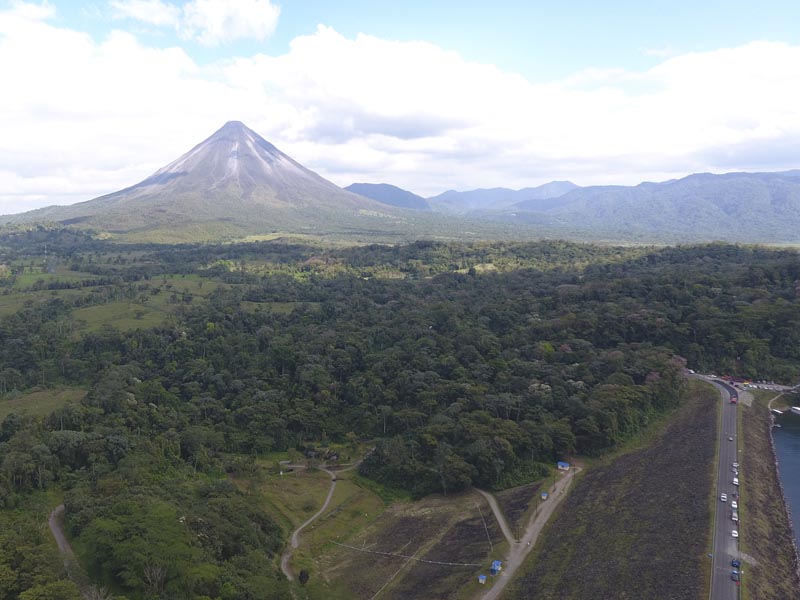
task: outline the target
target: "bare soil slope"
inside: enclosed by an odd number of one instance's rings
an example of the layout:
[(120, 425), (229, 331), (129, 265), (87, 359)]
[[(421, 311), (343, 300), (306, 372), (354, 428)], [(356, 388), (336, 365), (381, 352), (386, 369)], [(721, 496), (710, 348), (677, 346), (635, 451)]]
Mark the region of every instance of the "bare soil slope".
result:
[(547, 528), (543, 538), (529, 559), (528, 569), (508, 591), (506, 598), (547, 599), (613, 598), (617, 600), (679, 599), (694, 600), (702, 596), (707, 579), (703, 567), (709, 541), (711, 521), (710, 505), (718, 397), (714, 392), (693, 387), (695, 391), (668, 426), (645, 448), (625, 454), (606, 465), (590, 468), (579, 480)]

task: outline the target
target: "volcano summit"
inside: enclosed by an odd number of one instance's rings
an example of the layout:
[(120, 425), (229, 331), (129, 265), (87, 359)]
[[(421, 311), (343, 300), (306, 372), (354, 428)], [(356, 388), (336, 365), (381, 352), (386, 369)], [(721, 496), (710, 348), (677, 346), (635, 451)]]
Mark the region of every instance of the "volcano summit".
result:
[(185, 241), (241, 238), (246, 236), (282, 232), (318, 234), (350, 233), (354, 231), (401, 230), (406, 219), (404, 211), (344, 190), (301, 165), (240, 122), (231, 121), (187, 153), (136, 185), (89, 201), (68, 206), (53, 206), (5, 218), (10, 223), (50, 222), (87, 227), (134, 239), (161, 241)]

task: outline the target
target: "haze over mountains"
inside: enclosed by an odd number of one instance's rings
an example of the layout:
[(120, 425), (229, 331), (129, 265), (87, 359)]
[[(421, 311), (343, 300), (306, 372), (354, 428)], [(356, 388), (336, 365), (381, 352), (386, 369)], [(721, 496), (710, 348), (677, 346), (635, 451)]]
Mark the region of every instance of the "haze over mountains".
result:
[(427, 199), (432, 210), (474, 219), (520, 225), (524, 224), (595, 240), (599, 235), (610, 239), (648, 241), (703, 241), (720, 240), (777, 243), (795, 243), (800, 241), (800, 169), (785, 172), (765, 173), (694, 174), (684, 178), (658, 183), (645, 182), (635, 186), (600, 186), (580, 187), (570, 182), (555, 181), (538, 187), (515, 190), (504, 188), (482, 189), (460, 192), (452, 190)]
[(428, 199), (432, 207), (437, 211), (458, 214), (466, 214), (473, 211), (490, 210), (498, 210), (510, 207), (518, 203), (530, 200), (542, 200), (560, 197), (568, 192), (579, 187), (570, 181), (554, 181), (537, 187), (516, 190), (505, 188), (479, 189), (463, 192), (450, 190)]
[(378, 201), (386, 204), (403, 208), (422, 210), (430, 210), (431, 207), (427, 200), (411, 192), (402, 189), (393, 185), (387, 184), (353, 183), (343, 189)]
[(288, 234), (336, 237), (362, 241), (396, 241), (416, 239), (528, 239), (546, 237), (594, 241), (681, 242), (717, 240), (796, 244), (800, 237), (800, 170), (772, 173), (697, 174), (673, 181), (625, 186), (580, 187), (568, 181), (555, 181), (536, 187), (519, 190), (500, 188), (448, 192), (426, 199), (390, 184), (353, 184), (344, 190), (292, 159), (240, 122), (231, 121), (184, 155), (133, 186), (89, 201), (68, 206), (53, 206), (0, 219), (13, 224), (52, 223), (87, 228), (126, 239), (149, 241), (206, 241)]

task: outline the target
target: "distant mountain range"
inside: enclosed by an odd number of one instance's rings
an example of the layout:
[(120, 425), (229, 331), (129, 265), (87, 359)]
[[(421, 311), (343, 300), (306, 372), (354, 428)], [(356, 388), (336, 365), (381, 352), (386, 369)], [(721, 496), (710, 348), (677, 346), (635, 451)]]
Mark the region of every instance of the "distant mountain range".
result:
[(695, 174), (680, 179), (657, 183), (643, 183), (636, 186), (595, 186), (574, 189), (546, 204), (536, 200), (523, 201), (506, 209), (483, 214), (483, 218), (508, 222), (555, 226), (576, 225), (587, 231), (604, 231), (610, 235), (673, 240), (723, 240), (780, 243), (795, 243), (800, 241), (800, 170), (764, 173)]
[(475, 211), (498, 210), (510, 207), (518, 203), (528, 201), (539, 201), (557, 198), (579, 187), (568, 181), (554, 181), (537, 187), (516, 190), (505, 188), (479, 189), (462, 192), (451, 190), (427, 199), (431, 207), (440, 212), (459, 214), (465, 214)]
[(433, 211), (479, 220), (519, 225), (533, 225), (552, 234), (575, 238), (654, 242), (706, 241), (720, 240), (773, 243), (800, 243), (800, 169), (783, 172), (762, 173), (694, 174), (680, 179), (657, 183), (644, 183), (634, 186), (598, 186), (580, 187), (570, 182), (556, 181), (538, 187), (516, 190), (505, 188), (481, 189), (461, 192), (451, 191), (426, 199)]
[(346, 190), (388, 205), (404, 208), (419, 210), (430, 210), (431, 206), (426, 199), (413, 193), (392, 185), (386, 184), (354, 183), (344, 188)]
[(416, 239), (529, 239), (546, 237), (600, 241), (626, 241), (662, 243), (717, 240), (800, 244), (800, 170), (772, 173), (695, 174), (681, 179), (633, 186), (579, 186), (567, 181), (555, 181), (536, 187), (515, 190), (504, 188), (451, 191), (427, 199), (389, 184), (353, 184), (344, 190), (298, 163), (241, 123), (233, 120), (184, 155), (134, 186), (85, 202), (68, 206), (53, 206), (0, 219), (9, 224), (53, 223), (91, 229), (123, 239), (167, 242), (239, 239), (288, 234), (343, 238), (352, 241), (405, 241)]

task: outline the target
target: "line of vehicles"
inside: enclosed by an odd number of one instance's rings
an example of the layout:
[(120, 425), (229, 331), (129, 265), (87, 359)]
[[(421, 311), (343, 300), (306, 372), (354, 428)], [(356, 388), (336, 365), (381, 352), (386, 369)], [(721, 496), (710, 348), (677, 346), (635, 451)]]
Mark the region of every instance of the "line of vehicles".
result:
[[(739, 494), (737, 489), (731, 494), (730, 511), (731, 519), (734, 524), (734, 527), (738, 527), (739, 521), (739, 514), (738, 507)], [(731, 579), (735, 582), (737, 586), (740, 585), (741, 577), (741, 572), (740, 570), (741, 564), (738, 559), (734, 559), (730, 562), (733, 569), (731, 572)], [(739, 463), (734, 461), (731, 465), (731, 469), (733, 473), (732, 484), (738, 488), (740, 484), (738, 476), (739, 474)], [(728, 502), (728, 494), (724, 492), (720, 494), (720, 502)], [(731, 532), (733, 538), (738, 540), (739, 534), (738, 529), (734, 528)]]

